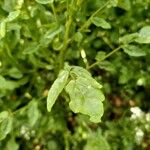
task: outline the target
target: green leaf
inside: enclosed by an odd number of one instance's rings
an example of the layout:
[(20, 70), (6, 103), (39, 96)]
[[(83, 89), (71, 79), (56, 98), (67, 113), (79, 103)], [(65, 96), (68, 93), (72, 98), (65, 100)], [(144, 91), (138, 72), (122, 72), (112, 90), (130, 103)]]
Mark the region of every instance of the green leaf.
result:
[(121, 7), (119, 8), (123, 8), (123, 9), (128, 11), (128, 9), (129, 11), (131, 7), (131, 3), (130, 0), (118, 0), (118, 5), (117, 6)]
[(76, 78), (82, 77), (86, 79), (87, 81), (88, 79), (88, 81), (94, 88), (101, 89), (102, 87), (102, 85), (98, 83), (95, 79), (93, 79), (90, 73), (85, 69), (81, 67), (77, 66), (72, 66), (72, 68), (70, 72), (71, 75), (75, 77), (74, 78), (78, 77)]
[(139, 34), (137, 33), (131, 33), (133, 34), (128, 34), (120, 38), (119, 39), (120, 44), (121, 43), (128, 44), (135, 41), (139, 36)]
[(3, 20), (0, 24), (0, 39), (4, 37), (5, 37), (6, 31), (6, 22), (4, 21)]
[(12, 123), (13, 119), (11, 115), (10, 117), (10, 114), (6, 111), (4, 111), (0, 113), (0, 140), (3, 140), (11, 130), (12, 128)]
[(147, 55), (146, 54), (146, 53), (147, 52), (143, 51), (144, 50), (139, 47), (134, 45), (125, 45), (121, 47), (123, 48), (123, 49), (125, 53), (126, 53), (130, 56), (138, 57), (143, 56)]
[(0, 81), (1, 85), (0, 83), (0, 89), (5, 89), (8, 90), (6, 89), (10, 90), (14, 89), (16, 87), (16, 83), (15, 82), (7, 81), (4, 77), (0, 75)]
[(54, 50), (61, 50), (63, 46), (63, 42), (58, 39), (60, 38), (56, 37), (53, 41), (52, 45)]
[(1, 122), (6, 119), (8, 118), (9, 114), (7, 111), (4, 111), (0, 113), (0, 122)]
[(99, 68), (103, 69), (112, 73), (116, 73), (116, 69), (114, 64), (109, 61), (101, 61), (103, 62), (99, 63), (98, 67), (99, 65)]
[(46, 39), (51, 40), (57, 35), (61, 32), (63, 31), (63, 27), (58, 25), (59, 24), (53, 23), (48, 31), (45, 33), (44, 38), (44, 39), (48, 40)]
[(98, 61), (100, 61), (104, 59), (106, 55), (106, 52), (100, 51), (99, 51), (96, 56), (95, 59)]
[(118, 0), (110, 0), (110, 5), (114, 7), (116, 7), (118, 3)]
[(89, 73), (86, 69), (85, 69), (82, 67), (76, 66), (72, 66), (71, 73), (72, 73), (79, 77), (81, 76), (88, 77), (90, 76), (91, 77), (90, 71)]
[(41, 4), (45, 4), (52, 3), (55, 1), (53, 0), (34, 0), (37, 2)]
[(40, 115), (38, 107), (38, 102), (36, 100), (32, 100), (29, 104), (28, 106), (27, 113), (29, 119), (29, 123), (31, 126), (35, 125), (35, 124), (37, 121)]
[(98, 27), (101, 27), (105, 29), (110, 29), (111, 27), (111, 26), (107, 21), (106, 23), (105, 19), (97, 17), (92, 17), (92, 20), (91, 18), (92, 23)]
[(47, 102), (47, 110), (50, 111), (51, 111), (51, 109), (59, 95), (61, 93), (65, 86), (67, 82), (69, 75), (69, 71), (64, 70), (60, 72), (57, 79), (55, 80), (50, 89), (48, 93)]
[(27, 44), (23, 52), (23, 54), (31, 54), (37, 52), (39, 50), (39, 46), (38, 43), (34, 42)]
[(23, 75), (22, 73), (18, 68), (14, 67), (12, 68), (10, 68), (7, 73), (9, 76), (17, 79), (21, 78)]
[(7, 18), (6, 19), (7, 22), (11, 22), (12, 21), (18, 17), (20, 13), (20, 10), (15, 11), (11, 12), (10, 12)]
[(139, 43), (149, 44), (150, 42), (150, 26), (146, 26), (142, 28), (139, 32), (139, 36), (135, 41)]
[(102, 101), (104, 100), (104, 96), (100, 89), (94, 88), (88, 80), (82, 77), (80, 77), (75, 80), (71, 80), (66, 87), (66, 91), (69, 95), (71, 100), (69, 104), (70, 107), (72, 111), (76, 113), (81, 113), (90, 116), (90, 119), (91, 121), (96, 123), (101, 121), (101, 117), (102, 117), (104, 110), (103, 111), (103, 106)]
[(119, 84), (125, 84), (132, 78), (133, 74), (132, 70), (124, 66), (122, 66), (120, 70), (119, 77), (119, 82), (118, 80)]
[(89, 134), (87, 142), (84, 148), (84, 150), (102, 150), (100, 149), (105, 150), (110, 150), (110, 147), (108, 143), (106, 138), (102, 134), (100, 130), (99, 130), (95, 132), (92, 132)]
[(10, 137), (12, 138), (8, 140), (7, 143), (7, 144), (5, 148), (7, 150), (18, 150), (19, 148), (19, 146), (17, 142), (16, 142), (14, 137)]
[(5, 11), (9, 12), (13, 11), (15, 6), (16, 6), (16, 2), (15, 4), (16, 1), (12, 0), (4, 0), (4, 2), (2, 6), (2, 7)]
[(81, 32), (76, 32), (74, 36), (74, 40), (77, 42), (81, 42), (83, 38), (83, 34), (82, 36)]
[(0, 90), (12, 90), (19, 87), (21, 85), (25, 84), (27, 82), (27, 78), (24, 78), (18, 81), (8, 80), (7, 80), (2, 76), (0, 74), (0, 84), (1, 82), (0, 86)]

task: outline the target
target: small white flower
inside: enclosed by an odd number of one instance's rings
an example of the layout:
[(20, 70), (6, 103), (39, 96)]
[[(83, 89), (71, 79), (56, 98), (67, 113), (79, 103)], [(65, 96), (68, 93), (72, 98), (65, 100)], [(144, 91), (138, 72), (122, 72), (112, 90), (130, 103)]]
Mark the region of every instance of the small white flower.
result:
[(139, 107), (131, 107), (130, 110), (132, 112), (131, 119), (135, 119), (143, 117), (144, 113), (142, 111)]

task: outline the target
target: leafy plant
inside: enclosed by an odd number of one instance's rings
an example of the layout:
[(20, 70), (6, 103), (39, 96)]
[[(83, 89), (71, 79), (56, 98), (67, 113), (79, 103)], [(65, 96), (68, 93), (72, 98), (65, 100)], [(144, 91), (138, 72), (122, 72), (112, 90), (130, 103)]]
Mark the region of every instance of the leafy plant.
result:
[[(82, 149), (86, 150), (97, 149), (107, 150), (111, 149), (115, 150), (120, 149), (148, 149), (150, 144), (148, 138), (150, 126), (149, 125), (149, 110), (150, 70), (149, 64), (150, 60), (149, 43), (150, 45), (150, 25), (149, 15), (150, 4), (149, 0), (85, 0), (14, 0), (4, 0), (0, 2), (0, 149), (4, 150), (31, 149), (44, 149), (57, 150), (61, 149), (70, 150)], [(139, 116), (133, 119), (133, 109), (137, 110), (142, 117), (141, 120)], [(138, 136), (140, 131), (141, 136)]]

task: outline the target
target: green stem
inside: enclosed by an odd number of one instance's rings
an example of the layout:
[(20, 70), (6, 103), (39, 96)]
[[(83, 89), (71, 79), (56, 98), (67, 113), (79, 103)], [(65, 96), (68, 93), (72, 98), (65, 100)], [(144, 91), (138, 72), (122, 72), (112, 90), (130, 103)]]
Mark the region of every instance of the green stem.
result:
[(25, 111), (26, 110), (28, 105), (26, 105), (22, 107), (11, 113), (14, 115), (15, 115), (20, 112), (23, 111)]
[(57, 17), (57, 16), (54, 5), (52, 2), (51, 7), (53, 12), (56, 22), (58, 22)]
[(84, 26), (80, 26), (82, 27), (78, 30), (80, 31), (84, 30), (83, 29), (88, 27), (91, 23), (91, 21), (92, 17), (93, 17), (102, 10), (109, 4), (110, 0), (108, 0), (104, 5), (95, 11), (83, 25)]
[(105, 37), (102, 36), (103, 41), (112, 49), (114, 49), (114, 47), (108, 39), (109, 38)]
[(121, 48), (121, 46), (119, 46), (119, 47), (115, 49), (109, 53), (102, 59), (101, 60), (94, 63), (87, 68), (90, 69), (96, 66), (104, 60), (109, 57), (113, 54), (120, 50)]
[(66, 22), (66, 26), (65, 24), (66, 29), (64, 37), (63, 47), (60, 52), (59, 57), (59, 62), (58, 71), (63, 68), (64, 65), (65, 55), (68, 45), (69, 41), (69, 33), (72, 21), (72, 17), (70, 16), (69, 16), (67, 21)]
[(65, 140), (65, 150), (70, 150), (69, 141), (68, 139), (70, 138), (68, 138), (69, 134), (67, 130), (64, 136)]

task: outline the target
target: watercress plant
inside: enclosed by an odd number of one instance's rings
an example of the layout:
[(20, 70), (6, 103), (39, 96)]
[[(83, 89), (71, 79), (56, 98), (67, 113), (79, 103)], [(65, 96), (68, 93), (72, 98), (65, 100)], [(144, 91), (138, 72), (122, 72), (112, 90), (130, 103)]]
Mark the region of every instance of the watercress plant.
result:
[[(150, 0), (51, 0), (2, 0), (0, 3), (0, 150), (34, 149), (39, 150), (59, 150), (63, 149), (68, 150), (92, 150), (143, 149), (149, 149), (149, 133), (150, 129), (149, 122), (149, 104), (148, 100), (150, 97), (149, 93), (150, 89), (150, 54), (149, 50), (150, 38)], [(135, 114), (138, 111), (140, 115)]]

